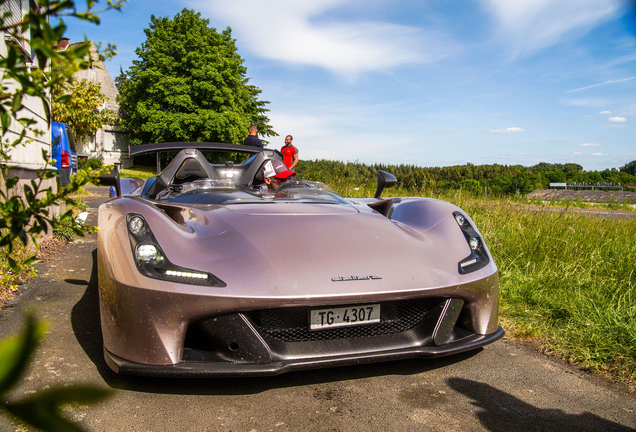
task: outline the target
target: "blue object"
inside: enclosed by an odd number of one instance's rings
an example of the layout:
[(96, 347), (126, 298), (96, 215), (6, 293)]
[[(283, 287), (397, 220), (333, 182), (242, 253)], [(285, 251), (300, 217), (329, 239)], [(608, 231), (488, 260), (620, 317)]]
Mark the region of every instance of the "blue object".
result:
[(60, 184), (63, 187), (67, 186), (70, 182), (71, 175), (76, 174), (78, 167), (78, 161), (76, 145), (73, 133), (68, 124), (53, 122), (51, 126), (52, 158), (55, 162), (55, 166), (59, 173)]

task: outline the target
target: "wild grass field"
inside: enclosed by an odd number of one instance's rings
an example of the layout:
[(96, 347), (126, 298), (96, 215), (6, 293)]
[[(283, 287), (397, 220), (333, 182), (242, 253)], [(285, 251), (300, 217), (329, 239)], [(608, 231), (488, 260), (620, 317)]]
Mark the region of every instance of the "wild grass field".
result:
[(625, 220), (603, 219), (574, 212), (568, 209), (558, 212), (522, 209), (508, 205), (488, 205), (466, 201), (459, 204), (472, 216), (482, 233), (499, 267), (500, 285), (500, 314), (503, 326), (511, 337), (538, 339), (543, 349), (590, 370), (609, 374), (621, 381), (636, 382), (636, 244), (633, 239), (636, 232), (636, 218)]

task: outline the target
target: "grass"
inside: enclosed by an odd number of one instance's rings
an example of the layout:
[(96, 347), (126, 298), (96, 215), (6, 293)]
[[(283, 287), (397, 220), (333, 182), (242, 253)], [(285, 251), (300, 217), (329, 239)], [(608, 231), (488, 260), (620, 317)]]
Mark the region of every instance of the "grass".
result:
[[(36, 276), (36, 273), (33, 267), (29, 266), (24, 267), (21, 271), (15, 272), (9, 268), (7, 257), (7, 248), (0, 248), (0, 306), (14, 297), (14, 293), (18, 290), (18, 285), (25, 282), (29, 278)], [(14, 250), (12, 257), (15, 261), (21, 264), (36, 252), (34, 246), (24, 247), (17, 238), (14, 242)]]
[(119, 172), (121, 177), (134, 177), (142, 179), (147, 179), (153, 177), (156, 173), (156, 167), (139, 166), (135, 166), (129, 169), (123, 169)]
[(488, 206), (467, 202), (463, 207), (473, 218), (480, 229), (499, 267), (500, 283), (500, 313), (503, 324), (509, 335), (518, 338), (539, 338), (545, 351), (559, 355), (571, 362), (594, 371), (608, 373), (622, 381), (633, 383), (636, 379), (636, 295), (634, 258), (636, 254), (636, 244), (633, 240), (636, 229), (636, 220), (609, 220), (574, 213), (566, 210), (562, 212), (528, 211), (508, 205)]

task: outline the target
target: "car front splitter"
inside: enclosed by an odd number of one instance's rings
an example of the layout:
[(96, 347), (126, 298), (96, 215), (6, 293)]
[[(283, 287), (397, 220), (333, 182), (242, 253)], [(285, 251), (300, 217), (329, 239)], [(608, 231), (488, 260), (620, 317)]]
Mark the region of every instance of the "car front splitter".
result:
[(409, 347), (409, 348), (391, 351), (360, 353), (330, 357), (316, 357), (276, 361), (264, 364), (221, 362), (207, 362), (185, 361), (172, 365), (153, 365), (131, 362), (116, 356), (104, 349), (104, 357), (110, 368), (117, 373), (125, 375), (159, 376), (170, 377), (226, 377), (249, 376), (271, 376), (293, 371), (334, 367), (376, 362), (382, 362), (415, 358), (432, 358), (452, 355), (476, 349), (500, 339), (504, 334), (504, 330), (499, 326), (496, 332), (488, 335), (475, 335), (453, 342), (438, 346)]

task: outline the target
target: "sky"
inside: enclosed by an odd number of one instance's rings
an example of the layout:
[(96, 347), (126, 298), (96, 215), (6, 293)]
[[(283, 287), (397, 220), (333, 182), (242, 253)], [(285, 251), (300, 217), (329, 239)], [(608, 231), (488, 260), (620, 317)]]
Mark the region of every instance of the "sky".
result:
[(104, 12), (100, 26), (67, 19), (67, 35), (73, 43), (85, 39), (117, 45), (118, 55), (106, 64), (112, 77), (129, 68), (145, 38), (151, 15), (172, 17), (186, 7), (202, 14), (218, 32), (230, 26), (251, 83), (262, 90), (260, 99), (268, 101), (270, 124), (280, 136), (267, 138), (270, 148), (283, 146), (286, 134), (292, 134), (301, 159), (326, 159), (374, 164), (405, 164), (425, 167), (476, 164), (534, 165), (540, 162), (581, 164), (587, 171), (618, 168), (636, 159), (636, 12), (628, 0), (299, 0), (131, 0), (122, 11)]

